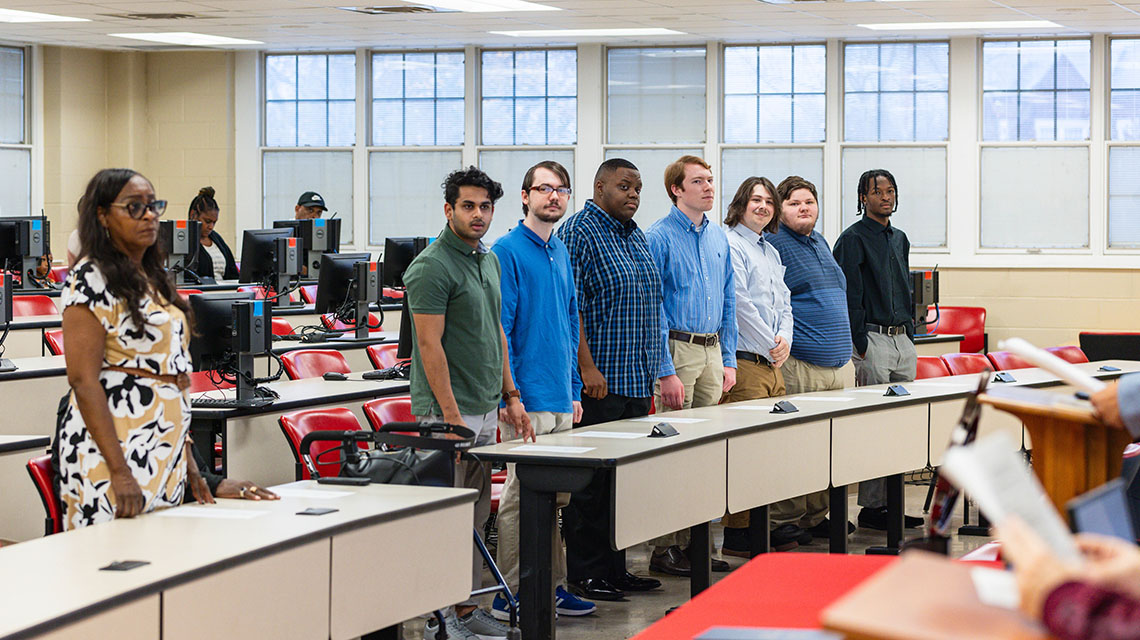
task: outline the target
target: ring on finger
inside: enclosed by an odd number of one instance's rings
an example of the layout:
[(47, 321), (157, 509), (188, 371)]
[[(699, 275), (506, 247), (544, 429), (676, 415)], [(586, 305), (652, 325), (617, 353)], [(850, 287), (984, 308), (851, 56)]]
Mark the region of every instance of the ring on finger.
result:
[(242, 487), (239, 493), (239, 498), (244, 498), (247, 491), (247, 487)]

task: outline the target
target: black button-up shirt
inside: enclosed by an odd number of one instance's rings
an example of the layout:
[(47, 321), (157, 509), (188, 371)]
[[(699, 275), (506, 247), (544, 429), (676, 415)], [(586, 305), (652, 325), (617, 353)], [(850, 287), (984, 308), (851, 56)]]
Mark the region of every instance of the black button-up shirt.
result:
[(884, 226), (865, 215), (842, 233), (835, 244), (833, 252), (847, 279), (847, 300), (854, 348), (857, 354), (866, 354), (868, 323), (886, 326), (906, 325), (908, 337), (914, 337), (914, 306), (909, 284), (909, 241), (904, 232), (889, 224)]

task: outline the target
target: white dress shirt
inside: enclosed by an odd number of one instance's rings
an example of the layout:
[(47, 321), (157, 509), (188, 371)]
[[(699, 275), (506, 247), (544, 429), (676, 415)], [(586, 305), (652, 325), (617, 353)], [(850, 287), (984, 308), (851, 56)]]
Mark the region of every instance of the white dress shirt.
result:
[(769, 359), (769, 353), (774, 346), (776, 336), (781, 336), (790, 347), (792, 342), (793, 322), (790, 292), (784, 281), (785, 268), (782, 264), (778, 250), (761, 236), (742, 224), (729, 227), (727, 232), (734, 274), (738, 331), (737, 350), (751, 352)]

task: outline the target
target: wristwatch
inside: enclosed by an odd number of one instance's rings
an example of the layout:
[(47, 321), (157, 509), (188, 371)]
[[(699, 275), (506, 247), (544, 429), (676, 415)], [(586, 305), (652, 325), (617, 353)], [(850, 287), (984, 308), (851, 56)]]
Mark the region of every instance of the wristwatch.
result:
[(521, 393), (517, 388), (512, 390), (506, 391), (502, 393), (502, 400), (506, 405), (512, 397), (518, 399), (521, 403)]

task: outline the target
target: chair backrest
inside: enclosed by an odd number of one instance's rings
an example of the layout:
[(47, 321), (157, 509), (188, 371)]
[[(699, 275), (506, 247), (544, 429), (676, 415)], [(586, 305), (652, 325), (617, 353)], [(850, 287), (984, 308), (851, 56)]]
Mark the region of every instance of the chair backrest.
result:
[(941, 355), (941, 358), (952, 375), (959, 375), (979, 373), (993, 367), (984, 354), (968, 353), (949, 353)]
[(35, 294), (33, 295), (19, 295), (13, 296), (12, 313), (14, 317), (38, 316), (51, 315), (59, 315), (59, 311), (54, 301), (50, 296)]
[(222, 380), (216, 384), (210, 379), (211, 372), (207, 371), (190, 372), (190, 378), (191, 384), (188, 391), (191, 393), (197, 393), (222, 389), (230, 389), (235, 387), (235, 384)]
[(397, 353), (399, 345), (396, 343), (373, 344), (366, 347), (367, 354), (373, 366), (377, 369), (387, 369), (398, 363)]
[(942, 377), (951, 375), (950, 371), (945, 362), (939, 356), (918, 356), (917, 361), (917, 368), (916, 379), (924, 379)]
[(402, 299), (405, 294), (404, 290), (385, 287), (382, 290), (382, 296), (387, 298), (398, 299)]
[[(265, 299), (267, 295), (267, 288), (260, 285), (245, 285), (237, 287), (236, 292), (252, 292), (254, 295), (254, 299), (261, 300)], [(272, 290), (268, 290), (270, 296), (276, 294)]]
[(204, 292), (199, 289), (188, 288), (184, 289), (177, 289), (177, 293), (183, 298), (187, 300), (190, 295), (195, 294), (201, 294)]
[(1005, 370), (1027, 368), (1033, 367), (1033, 365), (1010, 352), (1006, 351), (999, 351), (997, 352), (989, 352), (987, 355), (995, 370), (1000, 371)]
[(1090, 361), (1083, 351), (1079, 347), (1071, 345), (1048, 347), (1045, 350), (1068, 362), (1073, 364), (1086, 363)]
[[(355, 330), (355, 324), (348, 324), (334, 318), (332, 314), (323, 314), (321, 318), (322, 325), (327, 329), (331, 331), (351, 331)], [(380, 326), (380, 319), (374, 314), (369, 311), (368, 318), (369, 332), (379, 332), (383, 330)]]
[(281, 356), (288, 377), (293, 380), (306, 378), (319, 377), (328, 372), (350, 373), (351, 369), (343, 354), (339, 351), (332, 349), (300, 349), (287, 352)]
[(966, 337), (960, 344), (960, 353), (981, 353), (985, 347), (985, 327), (986, 311), (985, 307), (940, 306), (938, 326), (930, 325), (926, 330), (936, 334), (961, 334)]
[(271, 329), (273, 335), (289, 335), (293, 333), (294, 329), (290, 322), (287, 319), (279, 317), (273, 317)]
[(63, 329), (52, 329), (44, 331), (44, 341), (48, 349), (52, 355), (64, 355)]
[(1079, 335), (1080, 348), (1090, 361), (1095, 361), (1113, 359), (1140, 359), (1140, 332), (1118, 331), (1082, 331)]
[(302, 301), (307, 304), (315, 304), (316, 301), (317, 285), (305, 285), (300, 288)]
[[(282, 415), (279, 419), (279, 424), (292, 449), (296, 464), (295, 478), (299, 480), (310, 479), (310, 474), (301, 461), (300, 444), (305, 435), (317, 431), (361, 431), (361, 426), (352, 411), (343, 407), (334, 407), (299, 411)], [(340, 474), (340, 455), (331, 453), (326, 455), (320, 454), (338, 446), (335, 442), (319, 441), (311, 444), (310, 454), (321, 477), (334, 477)], [(366, 443), (359, 443), (361, 449), (367, 449)]]
[(57, 283), (63, 283), (68, 275), (70, 268), (66, 266), (55, 266), (50, 269), (49, 274), (49, 279)]
[(373, 430), (377, 430), (385, 424), (396, 422), (411, 422), (416, 421), (411, 411), (411, 399), (407, 396), (379, 398), (365, 403), (363, 407), (364, 414)]
[(46, 513), (45, 524), (45, 535), (62, 532), (62, 515), (59, 502), (54, 483), (54, 474), (52, 468), (50, 455), (42, 455), (29, 460), (27, 464), (27, 470), (41, 498)]

